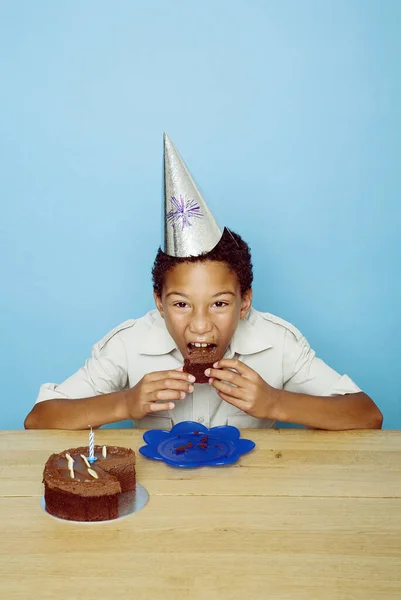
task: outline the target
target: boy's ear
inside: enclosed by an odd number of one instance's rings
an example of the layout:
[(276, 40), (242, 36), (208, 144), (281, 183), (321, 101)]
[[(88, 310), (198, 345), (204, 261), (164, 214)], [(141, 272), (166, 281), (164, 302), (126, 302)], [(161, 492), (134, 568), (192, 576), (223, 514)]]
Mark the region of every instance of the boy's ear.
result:
[(157, 309), (162, 317), (164, 318), (164, 314), (163, 307), (161, 299), (160, 295), (159, 297), (155, 292), (153, 294), (155, 302)]
[(248, 289), (244, 294), (241, 299), (240, 319), (243, 319), (248, 313), (251, 307), (252, 303), (252, 289)]

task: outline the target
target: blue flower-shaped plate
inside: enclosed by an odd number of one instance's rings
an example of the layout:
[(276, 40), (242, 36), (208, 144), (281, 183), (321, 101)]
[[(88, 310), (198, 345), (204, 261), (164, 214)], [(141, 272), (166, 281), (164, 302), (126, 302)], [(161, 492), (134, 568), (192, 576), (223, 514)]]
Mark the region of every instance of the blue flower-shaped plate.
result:
[(140, 454), (148, 458), (163, 461), (170, 466), (186, 468), (192, 468), (204, 466), (220, 466), (235, 463), (242, 455), (251, 451), (255, 446), (254, 441), (240, 438), (240, 431), (232, 426), (220, 426), (209, 428), (192, 421), (185, 421), (177, 424), (170, 431), (160, 430), (150, 430), (144, 433), (143, 438), (146, 444), (139, 449)]

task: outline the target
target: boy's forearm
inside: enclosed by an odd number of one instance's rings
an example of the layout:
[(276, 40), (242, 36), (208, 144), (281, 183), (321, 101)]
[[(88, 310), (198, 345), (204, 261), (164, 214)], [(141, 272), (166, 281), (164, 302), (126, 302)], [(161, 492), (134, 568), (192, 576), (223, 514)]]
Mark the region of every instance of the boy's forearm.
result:
[(362, 392), (351, 394), (328, 397), (321, 397), (295, 393), (282, 390), (276, 390), (277, 394), (276, 401), (276, 419), (281, 421), (304, 425), (311, 428), (331, 430), (358, 429), (381, 429), (383, 418), (381, 412), (369, 396)]
[(87, 429), (89, 425), (93, 427), (98, 427), (104, 424), (115, 422), (128, 418), (125, 407), (125, 391), (121, 391), (94, 397), (79, 399), (53, 399), (44, 401), (36, 404), (32, 410), (27, 416), (24, 423), (25, 429), (63, 429), (72, 430)]

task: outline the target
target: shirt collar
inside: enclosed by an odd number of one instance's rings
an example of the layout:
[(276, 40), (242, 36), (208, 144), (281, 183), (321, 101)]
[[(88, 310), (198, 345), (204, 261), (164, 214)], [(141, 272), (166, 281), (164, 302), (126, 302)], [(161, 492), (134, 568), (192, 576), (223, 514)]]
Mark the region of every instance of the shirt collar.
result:
[(139, 354), (156, 355), (161, 355), (170, 353), (177, 347), (175, 342), (167, 330), (165, 323), (158, 310), (154, 310), (149, 313), (149, 317), (152, 321), (149, 329), (146, 334), (146, 336), (139, 348)]
[(273, 347), (273, 345), (269, 339), (269, 331), (266, 320), (261, 317), (259, 313), (255, 309), (251, 308), (246, 317), (240, 320), (230, 344), (231, 349), (234, 354), (243, 355), (247, 355), (254, 354)]
[[(260, 352), (274, 346), (269, 340), (269, 333), (266, 320), (261, 317), (259, 313), (252, 307), (247, 316), (239, 321), (238, 325), (230, 344), (231, 354), (248, 355)], [(154, 355), (161, 355), (170, 353), (177, 348), (176, 344), (167, 329), (164, 320), (158, 311), (154, 310), (149, 315), (152, 322), (144, 340), (140, 346), (139, 351), (140, 354)]]

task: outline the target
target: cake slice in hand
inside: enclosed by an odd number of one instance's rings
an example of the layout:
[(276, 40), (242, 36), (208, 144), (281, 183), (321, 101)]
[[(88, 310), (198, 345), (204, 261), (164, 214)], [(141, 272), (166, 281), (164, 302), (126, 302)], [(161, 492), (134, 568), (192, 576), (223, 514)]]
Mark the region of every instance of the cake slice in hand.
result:
[(196, 377), (195, 383), (208, 383), (209, 378), (205, 376), (204, 371), (209, 368), (212, 368), (217, 359), (216, 352), (216, 346), (204, 348), (194, 348), (189, 352), (189, 356), (184, 361), (183, 371)]

